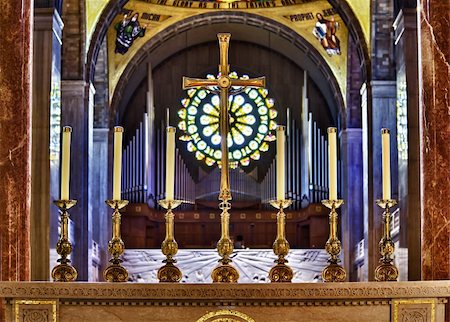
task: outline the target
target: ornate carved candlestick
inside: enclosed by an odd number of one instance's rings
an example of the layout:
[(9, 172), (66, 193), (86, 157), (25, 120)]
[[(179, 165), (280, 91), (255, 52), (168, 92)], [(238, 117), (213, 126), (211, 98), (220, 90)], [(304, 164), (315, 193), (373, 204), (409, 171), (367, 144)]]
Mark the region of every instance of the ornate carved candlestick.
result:
[[(231, 205), (228, 201), (228, 198), (219, 204), (219, 208), (222, 210), (221, 217), (221, 237), (217, 245), (218, 254), (221, 255), (220, 264), (212, 270), (211, 276), (214, 282), (225, 283), (234, 283), (238, 281), (239, 277), (239, 272), (229, 263), (232, 261), (229, 256), (232, 254), (234, 247), (233, 243), (229, 235), (229, 219), (230, 215), (228, 211), (231, 207)], [(231, 200), (231, 194), (230, 197)]]
[(322, 278), (324, 282), (341, 282), (345, 281), (346, 277), (346, 272), (344, 268), (338, 264), (340, 262), (339, 255), (341, 251), (341, 244), (337, 236), (338, 222), (338, 215), (336, 211), (345, 201), (339, 199), (335, 200), (323, 200), (321, 203), (331, 210), (329, 216), (329, 221), (330, 231), (329, 238), (326, 243), (325, 249), (330, 256), (328, 260), (329, 265), (324, 268), (322, 272)]
[(68, 226), (69, 214), (67, 210), (73, 207), (77, 202), (76, 200), (55, 200), (54, 203), (59, 209), (61, 214), (61, 232), (59, 241), (57, 243), (56, 249), (61, 258), (57, 260), (60, 264), (54, 267), (51, 274), (54, 282), (71, 282), (76, 280), (78, 275), (76, 270), (70, 263), (71, 261), (67, 258), (72, 251), (72, 245), (68, 237)]
[(285, 263), (289, 262), (285, 259), (290, 249), (289, 243), (285, 237), (285, 216), (284, 209), (288, 207), (292, 204), (292, 200), (275, 200), (270, 202), (271, 205), (279, 210), (277, 214), (277, 235), (276, 239), (273, 244), (273, 249), (275, 254), (279, 258), (274, 262), (278, 263), (273, 267), (272, 267), (269, 273), (269, 277), (272, 282), (291, 282), (293, 275), (293, 270)]
[(112, 257), (109, 262), (110, 263), (103, 273), (105, 280), (109, 282), (126, 282), (128, 278), (128, 271), (121, 265), (122, 259), (119, 258), (124, 252), (125, 249), (124, 244), (121, 238), (121, 215), (119, 211), (128, 204), (128, 200), (107, 200), (106, 202), (114, 211), (112, 215), (112, 238), (108, 244), (108, 250)]
[(390, 226), (392, 220), (392, 216), (389, 209), (397, 204), (396, 200), (389, 199), (387, 200), (377, 200), (376, 202), (378, 206), (384, 209), (383, 215), (384, 229), (383, 237), (381, 239), (379, 243), (379, 249), (381, 256), (380, 263), (375, 270), (375, 277), (376, 281), (397, 281), (398, 277), (398, 270), (396, 266), (392, 264), (393, 260), (392, 256), (395, 250), (395, 246), (393, 240), (391, 239), (390, 232), (391, 227)]
[(172, 210), (181, 205), (182, 201), (180, 200), (166, 200), (168, 199), (159, 201), (159, 203), (164, 209), (168, 209), (165, 215), (166, 234), (165, 238), (161, 246), (162, 252), (167, 258), (162, 262), (166, 264), (160, 268), (157, 275), (160, 282), (179, 282), (182, 277), (182, 273), (180, 269), (173, 264), (177, 261), (172, 257), (177, 254), (178, 250), (178, 245), (174, 238), (174, 215)]

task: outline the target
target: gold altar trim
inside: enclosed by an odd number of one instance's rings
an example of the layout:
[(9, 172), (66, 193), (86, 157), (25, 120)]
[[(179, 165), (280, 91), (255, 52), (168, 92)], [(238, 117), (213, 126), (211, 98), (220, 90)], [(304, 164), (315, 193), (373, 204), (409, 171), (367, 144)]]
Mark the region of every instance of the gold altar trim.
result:
[(339, 306), (371, 306), (390, 305), (392, 301), (386, 300), (343, 300), (339, 301), (331, 300), (312, 300), (308, 301), (282, 300), (274, 299), (268, 300), (260, 299), (254, 301), (250, 299), (245, 302), (241, 300), (231, 301), (225, 301), (213, 299), (209, 301), (204, 299), (200, 301), (195, 300), (175, 301), (149, 301), (133, 300), (127, 301), (123, 300), (119, 301), (104, 301), (68, 300), (61, 300), (59, 304), (66, 306), (118, 306), (169, 307), (177, 306), (190, 307), (214, 307), (218, 306), (225, 307), (267, 307), (276, 306), (291, 307), (314, 306), (318, 307)]
[[(215, 311), (208, 313), (196, 321), (198, 322), (219, 321), (224, 321), (222, 320), (228, 321), (228, 317), (232, 316), (233, 317), (237, 317), (243, 321), (250, 322), (255, 322), (255, 320), (254, 320), (245, 314), (242, 313), (237, 311), (229, 310), (218, 310), (220, 311)], [(235, 320), (230, 320), (233, 321)]]
[(262, 300), (293, 301), (329, 300), (337, 301), (349, 299), (353, 301), (360, 300), (410, 299), (437, 298), (448, 298), (450, 293), (450, 281), (416, 281), (412, 282), (395, 282), (391, 283), (381, 282), (354, 282), (332, 283), (246, 284), (152, 284), (126, 283), (120, 284), (79, 282), (75, 283), (31, 282), (0, 282), (0, 298), (23, 300), (25, 298), (32, 300), (53, 300), (57, 298), (61, 301), (71, 299), (97, 301), (125, 300), (129, 301), (133, 300), (165, 302), (170, 301), (190, 301), (194, 299), (200, 301), (208, 300), (215, 301), (232, 302), (242, 300), (258, 301)]
[(52, 310), (51, 314), (52, 322), (57, 322), (57, 301), (55, 300), (15, 300), (14, 303), (14, 314), (15, 322), (21, 322), (20, 319), (20, 309), (22, 305), (51, 305)]
[(431, 305), (430, 306), (431, 311), (430, 313), (431, 317), (430, 322), (435, 322), (436, 316), (436, 300), (434, 299), (415, 299), (411, 300), (394, 300), (393, 303), (393, 322), (399, 322), (399, 306), (403, 304), (406, 305), (427, 304)]

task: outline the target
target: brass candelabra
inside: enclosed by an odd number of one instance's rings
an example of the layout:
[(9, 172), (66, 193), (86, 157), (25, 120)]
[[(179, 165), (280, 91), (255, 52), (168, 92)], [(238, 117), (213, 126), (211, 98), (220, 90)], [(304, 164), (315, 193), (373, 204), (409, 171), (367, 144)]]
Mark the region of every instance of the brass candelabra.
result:
[(321, 203), (330, 209), (329, 219), (329, 223), (330, 229), (329, 238), (326, 243), (325, 249), (330, 256), (328, 260), (328, 265), (323, 269), (322, 274), (322, 278), (324, 282), (341, 282), (345, 281), (346, 277), (346, 271), (342, 266), (338, 264), (340, 262), (339, 255), (341, 251), (341, 243), (337, 237), (338, 223), (338, 215), (336, 211), (345, 201), (339, 199), (335, 200), (323, 200)]
[(384, 226), (383, 235), (379, 243), (379, 250), (381, 255), (380, 262), (381, 264), (378, 265), (375, 270), (375, 277), (376, 281), (397, 281), (399, 273), (397, 267), (393, 263), (393, 257), (395, 250), (395, 246), (390, 234), (392, 216), (389, 209), (397, 204), (396, 200), (390, 199), (386, 200), (377, 200), (376, 202), (378, 206), (384, 209), (383, 216), (383, 222)]
[(51, 275), (52, 275), (53, 281), (58, 282), (71, 282), (76, 280), (78, 275), (77, 271), (70, 263), (72, 262), (67, 258), (72, 251), (72, 245), (68, 237), (68, 226), (69, 214), (67, 210), (73, 207), (78, 202), (75, 200), (55, 200), (54, 203), (60, 211), (61, 221), (61, 234), (56, 246), (57, 253), (62, 257), (57, 260), (60, 264), (59, 264), (53, 268)]
[(174, 237), (174, 215), (172, 210), (181, 205), (182, 201), (180, 200), (169, 200), (165, 199), (158, 202), (163, 208), (167, 210), (165, 217), (166, 235), (164, 240), (161, 246), (162, 252), (167, 258), (162, 262), (166, 264), (159, 269), (157, 274), (159, 282), (180, 282), (182, 277), (182, 273), (180, 269), (173, 264), (177, 261), (172, 257), (177, 254), (178, 250), (178, 245)]
[(129, 202), (126, 200), (107, 200), (106, 202), (114, 211), (112, 215), (112, 238), (108, 244), (108, 250), (112, 257), (109, 262), (110, 263), (103, 273), (105, 280), (109, 282), (126, 282), (128, 278), (128, 271), (121, 265), (122, 261), (120, 257), (124, 252), (125, 249), (124, 244), (121, 238), (121, 215), (119, 210), (126, 206)]
[(273, 244), (273, 250), (275, 254), (279, 257), (274, 263), (278, 263), (270, 269), (269, 276), (271, 282), (291, 282), (293, 277), (293, 272), (292, 268), (285, 264), (288, 262), (285, 257), (287, 256), (290, 249), (289, 243), (285, 237), (285, 220), (286, 216), (283, 210), (288, 207), (292, 204), (292, 200), (275, 200), (270, 202), (272, 206), (279, 210), (277, 214), (277, 235), (276, 239)]

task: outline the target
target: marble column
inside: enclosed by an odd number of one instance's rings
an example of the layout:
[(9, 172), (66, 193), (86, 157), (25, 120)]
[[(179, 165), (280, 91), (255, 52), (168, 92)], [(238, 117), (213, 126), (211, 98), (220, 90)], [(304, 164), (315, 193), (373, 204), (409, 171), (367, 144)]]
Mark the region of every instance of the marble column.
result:
[(377, 206), (375, 200), (382, 198), (382, 176), (381, 153), (381, 128), (386, 128), (390, 129), (391, 152), (391, 183), (392, 199), (398, 199), (398, 168), (397, 153), (395, 147), (397, 146), (396, 115), (396, 85), (395, 81), (389, 81), (375, 80), (370, 83), (369, 90), (371, 94), (371, 101), (366, 104), (362, 101), (363, 109), (363, 151), (364, 185), (365, 189), (364, 194), (364, 216), (365, 262), (366, 278), (370, 280), (374, 280), (374, 271), (379, 262), (380, 255), (378, 249), (378, 244), (382, 236), (382, 209)]
[(342, 192), (342, 197), (345, 202), (341, 209), (342, 216), (341, 220), (342, 228), (342, 243), (344, 251), (343, 254), (343, 263), (348, 275), (349, 281), (357, 281), (357, 271), (355, 265), (355, 249), (358, 243), (364, 238), (363, 229), (363, 167), (362, 144), (362, 129), (358, 128), (349, 128), (340, 131), (340, 138), (341, 164), (346, 165), (342, 167), (342, 182), (341, 186)]
[(92, 207), (89, 206), (89, 180), (91, 177), (89, 174), (89, 162), (90, 158), (89, 151), (92, 151), (92, 123), (93, 113), (91, 104), (89, 104), (90, 90), (91, 86), (82, 80), (61, 80), (61, 95), (62, 113), (61, 124), (72, 126), (71, 163), (70, 190), (70, 198), (78, 200), (77, 205), (70, 209), (70, 216), (73, 233), (73, 245), (72, 262), (78, 273), (78, 280), (86, 282), (89, 278), (89, 272), (92, 268), (92, 261), (91, 257), (92, 247), (92, 223), (91, 219)]
[(111, 177), (108, 165), (109, 155), (109, 128), (93, 128), (93, 158), (92, 167), (90, 167), (91, 179), (90, 184), (93, 188), (90, 195), (94, 214), (92, 217), (92, 238), (97, 244), (92, 258), (94, 266), (92, 270), (92, 281), (103, 281), (102, 272), (107, 267), (110, 256), (108, 252), (108, 242), (111, 238), (111, 216), (112, 210), (105, 204), (105, 200), (111, 199), (111, 192), (109, 189), (109, 178)]
[[(393, 25), (395, 34), (397, 82), (397, 118), (399, 179), (399, 203), (400, 219), (399, 242), (400, 247), (408, 249), (408, 261), (407, 274), (408, 280), (421, 280), (421, 253), (414, 250), (421, 249), (421, 219), (420, 180), (420, 168), (419, 95), (418, 59), (417, 14), (416, 8), (403, 8), (399, 13)], [(401, 274), (404, 267), (399, 267)]]
[[(32, 192), (31, 207), (31, 242), (33, 246), (31, 250), (31, 280), (49, 280), (50, 267), (56, 265), (56, 262), (50, 263), (50, 226), (58, 227), (58, 209), (52, 204), (52, 200), (59, 199), (59, 165), (60, 99), (60, 69), (62, 22), (58, 12), (52, 8), (36, 8), (34, 12), (33, 85), (33, 98), (32, 131), (33, 140), (32, 151), (32, 183), (31, 188)], [(55, 247), (57, 237), (53, 241)]]
[(30, 280), (30, 220), (31, 186), (31, 117), (32, 45), (32, 28), (33, 0), (0, 1), (0, 10), (1, 14), (0, 23), (0, 99), (1, 103), (0, 112), (0, 215), (0, 280), (9, 281)]
[(450, 5), (449, 1), (433, 0), (422, 0), (420, 11), (420, 39), (419, 66), (421, 66), (421, 74), (420, 113), (420, 129), (421, 193), (422, 207), (421, 211), (422, 223), (422, 279), (428, 280), (435, 279), (450, 279), (450, 214), (449, 210), (450, 190), (450, 150), (449, 146), (450, 138), (450, 107), (449, 96), (450, 72), (449, 68), (450, 58), (450, 46), (449, 37), (450, 23), (448, 16)]

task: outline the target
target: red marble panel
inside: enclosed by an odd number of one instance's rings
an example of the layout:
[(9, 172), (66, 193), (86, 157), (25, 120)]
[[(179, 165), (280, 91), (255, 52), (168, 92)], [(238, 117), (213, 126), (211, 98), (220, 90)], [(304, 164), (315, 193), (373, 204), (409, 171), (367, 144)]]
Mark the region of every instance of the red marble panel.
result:
[(14, 281), (30, 279), (30, 240), (29, 236), (30, 210), (30, 165), (31, 110), (31, 74), (32, 16), (33, 0), (16, 0), (14, 1), (0, 1), (0, 8), (1, 15), (0, 22), (0, 131), (0, 274), (0, 280)]
[(420, 64), (422, 68), (422, 98), (421, 155), (422, 169), (421, 173), (422, 189), (422, 279), (450, 279), (450, 213), (448, 209), (450, 198), (450, 99), (449, 91), (450, 81), (449, 57), (450, 43), (449, 31), (450, 27), (449, 15), (450, 11), (450, 2), (438, 0), (422, 0), (421, 17), (420, 25), (421, 29), (421, 51), (422, 55)]

